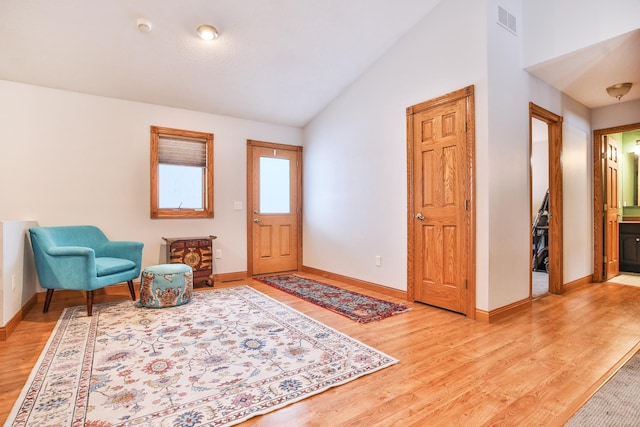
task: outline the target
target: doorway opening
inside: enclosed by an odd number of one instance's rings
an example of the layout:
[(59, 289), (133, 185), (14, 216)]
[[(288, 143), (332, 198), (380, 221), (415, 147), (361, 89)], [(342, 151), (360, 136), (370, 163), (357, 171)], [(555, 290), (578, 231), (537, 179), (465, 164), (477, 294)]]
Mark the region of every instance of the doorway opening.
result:
[(532, 298), (549, 293), (559, 294), (563, 292), (563, 209), (561, 156), (562, 150), (562, 117), (530, 102), (529, 106), (530, 128), (530, 213), (531, 235), (530, 243), (531, 255), (530, 294)]
[(532, 241), (531, 281), (532, 285), (531, 296), (536, 298), (549, 292), (549, 229), (548, 225), (549, 215), (549, 157), (548, 124), (532, 116), (531, 121), (531, 195)]
[[(640, 273), (640, 196), (638, 176), (638, 157), (640, 153), (640, 123), (602, 129), (594, 131), (593, 149), (594, 157), (594, 265), (593, 282), (625, 280), (637, 280), (633, 276)], [(619, 279), (620, 275), (626, 276)]]

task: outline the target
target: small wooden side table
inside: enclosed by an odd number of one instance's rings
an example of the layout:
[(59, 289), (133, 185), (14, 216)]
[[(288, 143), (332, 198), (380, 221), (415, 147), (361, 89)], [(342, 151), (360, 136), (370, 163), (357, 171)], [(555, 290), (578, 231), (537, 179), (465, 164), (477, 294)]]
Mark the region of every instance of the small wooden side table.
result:
[(166, 242), (166, 254), (168, 263), (179, 263), (189, 265), (193, 271), (193, 283), (205, 282), (209, 286), (214, 286), (213, 271), (213, 241), (217, 236), (210, 235), (205, 237), (184, 237), (176, 238), (162, 237)]

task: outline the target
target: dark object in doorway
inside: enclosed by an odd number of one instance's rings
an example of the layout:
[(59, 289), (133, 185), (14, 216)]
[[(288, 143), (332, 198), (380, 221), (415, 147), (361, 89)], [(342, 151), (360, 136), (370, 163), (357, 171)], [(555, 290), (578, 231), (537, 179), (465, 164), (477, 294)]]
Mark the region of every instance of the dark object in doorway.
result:
[(549, 190), (547, 190), (540, 208), (534, 219), (532, 227), (533, 244), (532, 245), (532, 271), (549, 271), (548, 247), (549, 245), (548, 229), (549, 209)]

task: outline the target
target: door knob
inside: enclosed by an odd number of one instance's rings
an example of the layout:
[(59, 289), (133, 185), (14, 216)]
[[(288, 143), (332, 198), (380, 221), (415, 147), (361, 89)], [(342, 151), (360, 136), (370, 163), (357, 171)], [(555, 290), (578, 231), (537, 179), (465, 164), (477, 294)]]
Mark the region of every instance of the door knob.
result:
[(416, 216), (417, 219), (423, 221), (425, 217), (424, 217), (422, 213), (417, 213)]
[(253, 222), (257, 224), (263, 221), (259, 220), (261, 219), (256, 218), (252, 221), (255, 221)]

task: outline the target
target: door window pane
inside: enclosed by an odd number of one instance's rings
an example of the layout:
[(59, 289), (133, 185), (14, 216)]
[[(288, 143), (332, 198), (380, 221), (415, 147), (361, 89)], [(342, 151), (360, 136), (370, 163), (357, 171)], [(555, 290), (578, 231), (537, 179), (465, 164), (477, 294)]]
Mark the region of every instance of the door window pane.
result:
[(259, 191), (260, 197), (260, 213), (265, 214), (290, 213), (290, 161), (287, 159), (260, 157), (260, 187)]

